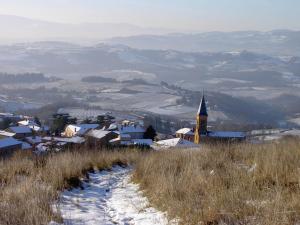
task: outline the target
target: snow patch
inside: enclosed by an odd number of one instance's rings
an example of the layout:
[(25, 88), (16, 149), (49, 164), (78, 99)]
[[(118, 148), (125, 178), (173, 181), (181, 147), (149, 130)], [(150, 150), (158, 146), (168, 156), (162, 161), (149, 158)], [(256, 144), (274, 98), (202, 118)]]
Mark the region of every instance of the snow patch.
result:
[[(87, 224), (88, 225), (109, 225), (120, 224), (151, 225), (155, 224), (160, 225), (165, 225), (169, 224), (166, 214), (159, 211), (149, 206), (149, 202), (148, 201), (139, 190), (139, 186), (130, 182), (131, 176), (131, 168), (114, 167), (111, 171), (103, 171), (89, 174), (90, 179), (89, 183), (84, 182), (84, 189), (74, 189), (70, 191), (66, 191), (62, 193), (59, 208), (64, 220), (64, 224), (71, 225)], [(177, 224), (174, 220), (171, 224)]]

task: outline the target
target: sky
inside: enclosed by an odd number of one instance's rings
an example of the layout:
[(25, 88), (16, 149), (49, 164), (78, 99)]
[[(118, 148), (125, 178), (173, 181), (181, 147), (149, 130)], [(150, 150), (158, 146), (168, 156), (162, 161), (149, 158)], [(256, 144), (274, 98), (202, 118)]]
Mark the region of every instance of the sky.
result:
[(146, 27), (167, 28), (179, 30), (210, 31), (258, 30), (289, 29), (300, 30), (300, 0), (0, 0), (0, 14), (21, 16), (26, 17), (50, 21), (66, 23), (81, 23), (85, 22), (106, 23), (126, 23)]

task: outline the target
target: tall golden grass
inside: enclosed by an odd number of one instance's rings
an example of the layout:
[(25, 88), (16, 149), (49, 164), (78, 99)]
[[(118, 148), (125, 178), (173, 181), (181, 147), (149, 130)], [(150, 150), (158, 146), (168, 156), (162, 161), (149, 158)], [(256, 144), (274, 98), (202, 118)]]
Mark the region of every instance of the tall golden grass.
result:
[(38, 225), (47, 224), (52, 220), (61, 222), (61, 217), (53, 212), (52, 204), (58, 199), (59, 191), (75, 185), (79, 185), (79, 178), (86, 176), (88, 170), (98, 170), (111, 168), (112, 165), (119, 164), (125, 165), (131, 163), (136, 160), (140, 153), (136, 151), (97, 151), (80, 150), (76, 151), (68, 152), (50, 155), (45, 157), (37, 157), (29, 153), (18, 152), (10, 159), (0, 161), (0, 225)]
[(300, 141), (296, 139), (287, 139), (277, 143), (257, 145), (244, 144), (203, 146), (199, 149), (187, 150), (172, 150), (156, 152), (141, 152), (137, 150), (91, 151), (86, 149), (70, 151), (41, 157), (37, 157), (29, 153), (18, 152), (12, 158), (0, 161), (0, 225), (36, 225), (47, 224), (52, 220), (61, 222), (60, 215), (53, 212), (52, 204), (57, 200), (61, 190), (80, 184), (79, 178), (84, 178), (89, 170), (107, 169), (116, 164), (126, 165), (130, 164), (134, 165), (133, 180), (138, 183), (152, 205), (163, 211), (167, 211), (170, 218), (179, 218), (181, 224), (257, 224), (268, 225), (295, 224), (300, 222)]
[(278, 143), (258, 145), (243, 144), (231, 145), (204, 146), (199, 150), (180, 150), (161, 152), (157, 152), (139, 160), (135, 166), (134, 180), (140, 184), (146, 195), (155, 206), (164, 211), (168, 212), (170, 217), (180, 218), (182, 224), (257, 224), (272, 225), (295, 224), (300, 222), (300, 141), (296, 139), (288, 139)]

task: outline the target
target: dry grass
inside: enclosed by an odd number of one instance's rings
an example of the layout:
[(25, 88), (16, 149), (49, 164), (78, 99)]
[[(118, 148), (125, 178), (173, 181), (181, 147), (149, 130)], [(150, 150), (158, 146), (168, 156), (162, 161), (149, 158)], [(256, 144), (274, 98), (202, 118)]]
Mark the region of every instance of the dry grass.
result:
[(36, 157), (31, 154), (18, 152), (12, 158), (0, 162), (0, 225), (36, 225), (47, 224), (52, 220), (60, 221), (60, 217), (53, 212), (51, 205), (58, 197), (59, 191), (65, 188), (72, 186), (80, 185), (80, 181), (78, 178), (86, 176), (86, 171), (111, 168), (112, 165), (119, 164), (125, 165), (134, 161), (141, 154), (136, 151), (95, 151), (79, 150), (72, 152), (66, 152), (45, 157)]
[(163, 211), (167, 211), (171, 218), (180, 218), (183, 224), (255, 224), (270, 225), (295, 224), (300, 221), (300, 141), (293, 139), (283, 140), (280, 144), (250, 145), (245, 144), (237, 145), (229, 145), (207, 146), (200, 150), (174, 150), (158, 152), (140, 152), (132, 150), (110, 151), (94, 151), (80, 150), (56, 154), (45, 157), (38, 157), (25, 153), (17, 153), (12, 158), (0, 162), (0, 224), (29, 225), (47, 224), (52, 220), (60, 221), (60, 216), (53, 213), (51, 204), (57, 200), (60, 191), (71, 186), (81, 185), (78, 178), (86, 176), (86, 171), (109, 168), (115, 164), (135, 164), (134, 180), (139, 183), (152, 204)]
[(134, 179), (139, 182), (146, 195), (154, 205), (164, 211), (168, 211), (170, 217), (180, 217), (182, 224), (261, 224), (270, 225), (295, 224), (300, 221), (300, 140), (283, 140), (280, 144), (250, 145), (245, 144), (233, 145), (205, 146), (202, 151), (193, 150), (157, 152), (137, 162)]

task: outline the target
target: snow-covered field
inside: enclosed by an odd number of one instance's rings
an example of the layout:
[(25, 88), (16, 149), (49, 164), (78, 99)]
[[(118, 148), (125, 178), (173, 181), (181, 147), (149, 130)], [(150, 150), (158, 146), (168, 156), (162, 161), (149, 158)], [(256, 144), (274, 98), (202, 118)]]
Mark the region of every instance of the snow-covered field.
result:
[[(295, 118), (288, 120), (291, 122), (295, 124), (300, 126), (300, 117), (296, 118)], [(299, 113), (298, 116), (300, 116)]]
[(289, 136), (300, 137), (300, 130), (296, 129), (285, 130), (275, 129), (273, 130), (259, 130), (253, 131), (248, 135), (252, 136), (250, 139), (251, 142), (255, 143), (259, 143), (267, 141), (273, 141), (278, 140), (284, 137)]
[(58, 206), (64, 221), (64, 224), (71, 225), (113, 225), (117, 224), (132, 225), (154, 225), (177, 224), (174, 222), (169, 222), (165, 213), (159, 211), (149, 206), (148, 200), (144, 197), (137, 184), (135, 184), (130, 181), (131, 175), (131, 168), (114, 167), (111, 171), (103, 171), (89, 174), (90, 178), (89, 182), (84, 184), (84, 189), (75, 189), (63, 192), (61, 196), (61, 200)]

